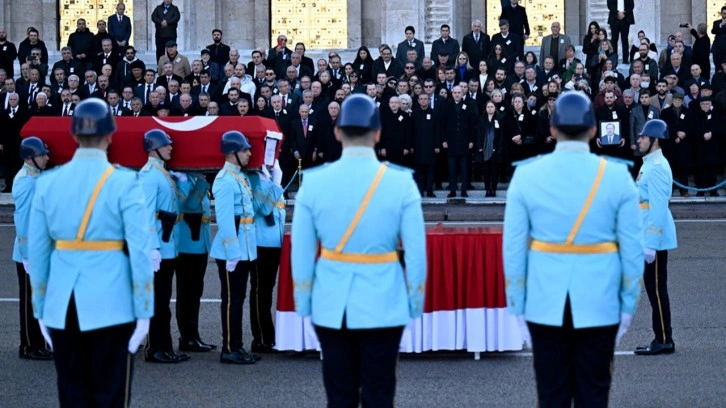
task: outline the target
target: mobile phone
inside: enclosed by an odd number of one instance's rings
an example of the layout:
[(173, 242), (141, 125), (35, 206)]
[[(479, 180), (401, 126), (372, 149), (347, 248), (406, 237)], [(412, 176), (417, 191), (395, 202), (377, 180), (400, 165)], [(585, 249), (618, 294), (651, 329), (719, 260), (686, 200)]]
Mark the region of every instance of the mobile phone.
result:
[(679, 27), (684, 28), (688, 27), (688, 23), (683, 23), (679, 24)]

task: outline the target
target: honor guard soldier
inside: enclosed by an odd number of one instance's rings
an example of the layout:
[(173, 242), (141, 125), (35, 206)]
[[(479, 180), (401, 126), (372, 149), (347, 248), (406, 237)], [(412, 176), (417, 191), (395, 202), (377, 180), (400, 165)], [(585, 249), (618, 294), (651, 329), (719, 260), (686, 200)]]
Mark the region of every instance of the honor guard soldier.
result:
[(71, 134), (79, 146), (70, 162), (52, 171), (45, 172), (37, 180), (30, 218), (29, 247), (30, 275), (33, 293), (33, 310), (46, 340), (54, 349), (60, 407), (94, 406), (113, 407), (129, 405), (133, 354), (146, 336), (154, 309), (154, 282), (148, 242), (148, 226), (143, 192), (136, 173), (112, 166), (107, 159), (107, 151), (116, 127), (109, 106), (99, 98), (90, 98), (79, 103), (71, 122)]
[(19, 310), (20, 322), (20, 336), (21, 344), (19, 350), (20, 358), (35, 360), (52, 360), (52, 354), (47, 348), (37, 321), (33, 316), (31, 297), (31, 287), (28, 275), (29, 271), (28, 250), (28, 230), (31, 207), (37, 176), (45, 169), (49, 159), (49, 149), (39, 137), (28, 137), (20, 142), (20, 156), (24, 162), (23, 166), (16, 175), (12, 187), (12, 194), (15, 205), (14, 222), (16, 229), (16, 238), (14, 244), (12, 258), (16, 265), (19, 287), (19, 294), (20, 306)]
[(205, 272), (207, 267), (208, 255), (211, 245), (210, 220), (211, 215), (209, 193), (210, 186), (202, 174), (192, 173), (185, 175), (180, 175), (178, 187), (187, 198), (181, 205), (181, 216), (183, 221), (178, 223), (176, 227), (178, 231), (177, 286), (177, 296), (176, 313), (178, 326), (181, 336), (179, 340), (179, 351), (206, 352), (216, 349), (216, 345), (206, 344), (201, 340), (198, 327), (199, 317), (200, 301), (203, 294)]
[(173, 278), (177, 263), (177, 230), (175, 226), (179, 218), (180, 199), (184, 198), (177, 187), (176, 178), (186, 178), (183, 174), (168, 171), (165, 167), (167, 161), (171, 158), (172, 142), (169, 136), (161, 129), (153, 129), (146, 132), (143, 139), (143, 148), (148, 154), (148, 162), (140, 169), (139, 174), (146, 201), (148, 226), (150, 226), (150, 244), (152, 261), (154, 265), (155, 307), (145, 351), (145, 360), (149, 362), (164, 363), (176, 363), (189, 360), (189, 356), (182, 353), (176, 353), (173, 348), (170, 323), (171, 317), (170, 304)]
[(652, 308), (652, 325), (655, 337), (649, 345), (636, 348), (635, 354), (640, 355), (668, 354), (676, 352), (672, 336), (670, 305), (667, 287), (667, 272), (668, 250), (677, 248), (676, 226), (668, 205), (672, 191), (673, 179), (669, 163), (662, 153), (661, 141), (668, 139), (669, 131), (665, 122), (657, 119), (646, 122), (637, 141), (639, 150), (643, 155), (643, 163), (636, 181), (640, 198), (640, 207), (643, 215), (644, 233), (642, 246), (644, 250), (645, 260), (644, 285)]
[(283, 189), (273, 181), (265, 167), (260, 172), (248, 175), (251, 181), (254, 200), (259, 205), (255, 215), (255, 224), (257, 244), (257, 260), (251, 272), (250, 309), (250, 318), (253, 340), (251, 348), (252, 352), (267, 353), (275, 353), (275, 330), (272, 315), (273, 292), (280, 262), (281, 250), (286, 218), (286, 204), (283, 195)]
[[(582, 92), (567, 92), (557, 99), (551, 120), (550, 132), (558, 139), (554, 152), (519, 164), (509, 186), (504, 221), (503, 249), (508, 309), (517, 318), (524, 341), (533, 349), (539, 407), (553, 407), (576, 406), (607, 407), (611, 381), (614, 349), (630, 325), (638, 300), (643, 267), (642, 235), (636, 187), (626, 165), (591, 154), (588, 143), (596, 135), (595, 116), (590, 101)], [(539, 183), (540, 174), (549, 174), (550, 183)]]
[(243, 308), (247, 287), (247, 281), (257, 255), (256, 233), (254, 217), (255, 213), (250, 183), (243, 169), (249, 162), (251, 145), (240, 131), (228, 131), (221, 136), (221, 150), (225, 158), (224, 165), (215, 178), (212, 190), (215, 201), (215, 209), (218, 227), (218, 231), (214, 238), (210, 254), (216, 261), (220, 277), (222, 298), (221, 313), (223, 344), (220, 359), (221, 363), (240, 364), (253, 364), (259, 360), (258, 356), (249, 353), (243, 348), (242, 333), (242, 322)]
[[(364, 95), (350, 95), (343, 103), (334, 136), (343, 144), (342, 158), (333, 163), (305, 173), (305, 183), (297, 195), (292, 230), (292, 255), (295, 307), (299, 316), (311, 316), (322, 350), (323, 376), (329, 407), (357, 407), (360, 399), (366, 407), (393, 407), (395, 394), (397, 357), (403, 329), (413, 318), (422, 317), (426, 274), (425, 231), (419, 191), (410, 170), (380, 162), (376, 158), (374, 147), (379, 140), (381, 125), (378, 109), (370, 98)], [(404, 248), (405, 274), (397, 253), (399, 240)], [(337, 221), (332, 221), (329, 214), (336, 214)], [(316, 259), (320, 245), (320, 258)]]

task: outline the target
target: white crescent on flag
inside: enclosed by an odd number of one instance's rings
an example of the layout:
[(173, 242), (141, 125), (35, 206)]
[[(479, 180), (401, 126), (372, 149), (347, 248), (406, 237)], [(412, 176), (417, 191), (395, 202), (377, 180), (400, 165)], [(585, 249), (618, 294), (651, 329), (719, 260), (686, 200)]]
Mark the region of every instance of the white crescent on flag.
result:
[(157, 117), (152, 117), (156, 122), (168, 129), (176, 131), (188, 132), (193, 131), (199, 130), (209, 125), (213, 122), (219, 117), (215, 116), (209, 117), (207, 116), (197, 116), (181, 122), (170, 122), (164, 121)]

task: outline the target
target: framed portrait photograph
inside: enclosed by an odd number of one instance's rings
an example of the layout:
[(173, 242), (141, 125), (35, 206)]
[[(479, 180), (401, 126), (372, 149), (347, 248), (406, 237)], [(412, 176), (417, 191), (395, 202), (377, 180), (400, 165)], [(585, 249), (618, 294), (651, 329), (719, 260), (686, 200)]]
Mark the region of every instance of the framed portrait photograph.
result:
[(600, 122), (600, 136), (599, 136), (601, 145), (619, 145), (622, 139), (620, 131), (620, 121), (609, 121), (607, 122)]

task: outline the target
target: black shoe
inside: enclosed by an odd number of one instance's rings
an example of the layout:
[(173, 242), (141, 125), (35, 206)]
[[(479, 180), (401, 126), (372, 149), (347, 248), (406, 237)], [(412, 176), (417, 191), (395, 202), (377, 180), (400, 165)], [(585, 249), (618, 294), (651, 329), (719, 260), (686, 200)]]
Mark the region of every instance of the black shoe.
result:
[(710, 196), (714, 197), (718, 197), (721, 195), (716, 191), (715, 190), (710, 192)]
[(53, 353), (45, 349), (40, 349), (36, 350), (32, 350), (19, 353), (19, 357), (23, 359), (41, 361), (47, 361), (53, 359)]
[(159, 351), (149, 355), (147, 354), (145, 357), (145, 361), (148, 362), (161, 363), (165, 363), (169, 364), (178, 363), (182, 361), (176, 353), (172, 352), (167, 352)]
[(437, 196), (432, 192), (430, 191), (426, 193), (426, 197), (431, 198), (436, 198)]
[(249, 353), (243, 348), (241, 348), (236, 351), (242, 355), (244, 355), (248, 356), (256, 361), (256, 362), (261, 360), (262, 358), (261, 356), (254, 354)]
[(172, 351), (171, 354), (175, 355), (181, 362), (190, 360), (191, 358), (189, 355)]
[(656, 341), (652, 341), (648, 346), (642, 347), (637, 347), (634, 353), (637, 355), (648, 355), (667, 354), (671, 354), (675, 352), (675, 346), (673, 342), (665, 343), (661, 343)]
[(198, 352), (208, 352), (214, 350), (218, 346), (205, 343), (199, 339), (185, 339), (179, 338), (179, 351)]
[(454, 198), (456, 197), (456, 193), (452, 191), (453, 192), (451, 192), (446, 196), (449, 198)]
[(247, 365), (254, 364), (257, 362), (251, 356), (247, 355), (243, 355), (238, 352), (239, 351), (235, 351), (231, 353), (224, 353), (224, 352), (220, 354), (220, 363), (234, 364)]
[(272, 354), (278, 354), (282, 352), (274, 348), (274, 345), (261, 344), (257, 344), (253, 343), (251, 347), (251, 351), (255, 353)]
[(460, 196), (463, 197), (468, 197), (468, 195), (466, 191), (465, 190), (461, 192)]

